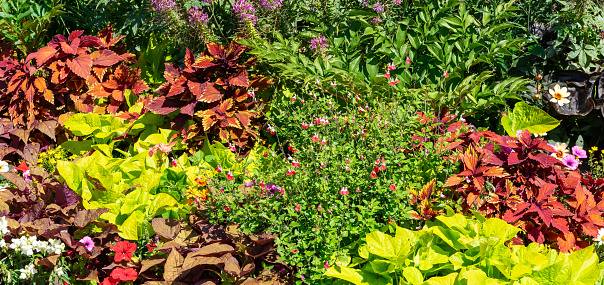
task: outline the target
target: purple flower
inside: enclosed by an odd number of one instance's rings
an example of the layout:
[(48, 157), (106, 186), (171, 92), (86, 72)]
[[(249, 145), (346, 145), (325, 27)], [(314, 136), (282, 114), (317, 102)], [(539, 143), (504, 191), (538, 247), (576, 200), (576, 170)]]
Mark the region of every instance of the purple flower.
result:
[(266, 10), (272, 10), (280, 8), (282, 5), (283, 0), (261, 0), (260, 3), (261, 7), (262, 7)]
[(322, 35), (318, 35), (313, 39), (311, 41), (311, 49), (316, 52), (317, 51), (324, 51), (327, 47), (327, 39)]
[(208, 14), (205, 13), (203, 7), (200, 11), (196, 5), (194, 8), (189, 9), (188, 14), (189, 12), (189, 22), (195, 25), (199, 25), (199, 23), (202, 23), (203, 25), (207, 25), (209, 21), (209, 19)]
[(369, 5), (370, 4), (366, 1), (363, 1), (362, 6), (364, 7), (368, 7)]
[(393, 5), (400, 5), (402, 1), (400, 0), (393, 0)]
[(587, 154), (585, 150), (584, 150), (579, 146), (574, 146), (573, 145), (572, 150), (573, 155), (577, 157), (578, 158), (587, 158)]
[(576, 170), (579, 165), (579, 161), (577, 161), (574, 155), (566, 155), (561, 161), (566, 167), (566, 169), (571, 170)]
[(23, 174), (23, 179), (24, 177), (25, 181), (29, 182), (33, 182), (32, 181), (30, 173), (30, 170), (26, 170)]
[(382, 8), (381, 3), (377, 2), (379, 3), (374, 4), (373, 10), (374, 10), (378, 13), (383, 13), (384, 11), (383, 6)]
[(273, 183), (268, 183), (267, 186), (267, 192), (271, 195), (272, 195), (276, 194), (280, 192), (282, 188), (281, 187), (276, 185)]
[(88, 236), (84, 236), (79, 242), (83, 244), (87, 251), (92, 251), (95, 246), (95, 244), (93, 240)]
[(255, 9), (253, 5), (249, 2), (246, 0), (237, 0), (233, 8), (234, 12), (237, 14), (241, 21), (251, 21), (252, 23), (256, 23), (258, 19), (255, 15)]
[(175, 0), (154, 0), (150, 2), (152, 7), (155, 12), (161, 13), (170, 10), (174, 10), (177, 8), (177, 4)]
[(374, 17), (376, 18), (373, 18), (371, 22), (373, 23), (371, 24), (377, 24), (381, 22), (382, 22), (380, 18), (378, 17)]

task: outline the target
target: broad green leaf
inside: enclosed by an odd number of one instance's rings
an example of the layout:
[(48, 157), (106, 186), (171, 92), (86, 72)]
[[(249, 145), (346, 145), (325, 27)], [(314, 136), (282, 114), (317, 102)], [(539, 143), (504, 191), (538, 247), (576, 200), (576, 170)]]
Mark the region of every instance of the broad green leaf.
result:
[(340, 279), (342, 279), (357, 285), (363, 284), (367, 284), (363, 282), (363, 278), (360, 273), (360, 270), (353, 269), (351, 268), (345, 267), (331, 266), (324, 274), (324, 275)]
[(60, 176), (64, 179), (66, 184), (75, 192), (82, 196), (82, 188), (81, 190), (82, 181), (85, 176), (84, 171), (80, 167), (73, 163), (65, 161), (58, 161), (57, 165), (57, 169), (59, 172)]
[(65, 123), (65, 128), (72, 132), (75, 136), (87, 136), (91, 134), (97, 130), (100, 129), (101, 125), (100, 115), (91, 113), (89, 114), (77, 113), (68, 118)]
[(433, 277), (425, 281), (422, 285), (454, 285), (457, 277), (458, 273), (449, 273), (451, 274), (441, 277)]
[(502, 125), (508, 134), (510, 136), (515, 137), (517, 131), (526, 129), (533, 133), (539, 134), (548, 132), (555, 128), (559, 125), (559, 121), (555, 119), (541, 109), (531, 106), (523, 102), (517, 102), (513, 111), (506, 116), (502, 118)]
[(592, 284), (599, 280), (600, 274), (600, 269), (598, 265), (598, 257), (594, 250), (594, 246), (590, 246), (579, 251), (573, 252), (569, 257), (569, 261), (572, 273), (571, 277), (571, 281), (579, 281), (586, 284)]
[(422, 283), (423, 281), (423, 276), (421, 272), (418, 269), (414, 267), (405, 267), (403, 270), (403, 275), (407, 281), (409, 283), (413, 285), (418, 285)]
[(145, 220), (145, 215), (140, 211), (135, 211), (120, 225), (117, 226), (120, 231), (119, 236), (127, 240), (139, 240), (139, 230), (142, 229), (142, 225)]
[(499, 239), (501, 243), (505, 242), (511, 239), (517, 235), (521, 230), (509, 224), (502, 220), (496, 218), (492, 218), (484, 222), (482, 226), (482, 235), (488, 237), (495, 237)]

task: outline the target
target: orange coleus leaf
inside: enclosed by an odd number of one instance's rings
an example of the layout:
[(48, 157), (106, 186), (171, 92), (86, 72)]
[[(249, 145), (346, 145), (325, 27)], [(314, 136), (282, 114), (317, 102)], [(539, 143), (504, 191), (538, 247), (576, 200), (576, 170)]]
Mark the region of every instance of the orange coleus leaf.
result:
[(36, 59), (36, 63), (38, 66), (42, 66), (44, 64), (50, 59), (57, 54), (57, 50), (50, 46), (46, 46), (33, 53), (35, 54), (34, 58)]
[(240, 111), (235, 114), (241, 123), (241, 124), (243, 127), (247, 127), (249, 125), (251, 118), (252, 118), (256, 115), (255, 114), (247, 111)]
[(206, 86), (205, 90), (204, 90), (202, 95), (199, 97), (199, 101), (207, 103), (212, 103), (217, 101), (221, 99), (223, 95), (220, 91), (215, 88), (215, 84), (213, 83), (207, 83)]
[(242, 87), (247, 88), (251, 85), (250, 84), (248, 77), (248, 74), (246, 70), (241, 70), (238, 74), (230, 78), (229, 79), (229, 83), (232, 85), (238, 86)]
[(213, 62), (214, 59), (212, 57), (208, 56), (201, 56), (197, 58), (192, 66), (193, 67), (201, 68), (203, 69), (211, 67), (216, 66), (216, 63)]
[(95, 51), (91, 54), (91, 57), (93, 61), (93, 65), (98, 65), (108, 67), (108, 66), (112, 66), (122, 61), (122, 57), (121, 57), (113, 51), (104, 49), (103, 50), (99, 50)]
[(570, 251), (575, 247), (576, 243), (576, 238), (574, 234), (572, 233), (567, 234), (565, 233), (561, 233), (557, 238), (557, 244), (559, 248), (560, 252), (566, 252)]
[(170, 97), (175, 96), (180, 94), (184, 92), (186, 89), (185, 85), (184, 85), (187, 81), (186, 77), (182, 76), (180, 76), (173, 82), (167, 95), (165, 96)]
[(91, 71), (93, 62), (91, 56), (88, 54), (80, 54), (79, 56), (73, 59), (69, 59), (65, 62), (71, 71), (80, 77), (84, 79), (87, 79)]
[(75, 38), (71, 43), (71, 44), (66, 43), (68, 42), (60, 42), (60, 44), (62, 51), (68, 54), (75, 55), (78, 53), (78, 49), (80, 41), (80, 39), (79, 38)]
[(100, 83), (99, 83), (92, 86), (87, 93), (95, 98), (104, 98), (109, 96), (110, 94), (111, 96), (111, 92), (107, 92), (103, 85)]

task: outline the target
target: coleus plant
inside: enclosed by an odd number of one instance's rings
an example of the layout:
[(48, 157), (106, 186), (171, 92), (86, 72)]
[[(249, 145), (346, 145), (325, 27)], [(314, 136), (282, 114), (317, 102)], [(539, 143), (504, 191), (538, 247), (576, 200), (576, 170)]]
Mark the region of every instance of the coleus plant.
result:
[(470, 132), (457, 137), (462, 140), (450, 146), (465, 150), (459, 153), (462, 171), (450, 177), (444, 186), (453, 189), (455, 196), (461, 198), (461, 206), (464, 211), (475, 210), (489, 217), (498, 217), (525, 230), (524, 241), (516, 238), (516, 242), (528, 242), (548, 243), (564, 252), (587, 247), (591, 238), (597, 238), (598, 229), (604, 227), (602, 216), (604, 205), (602, 182), (598, 184), (591, 180), (583, 178), (579, 171), (570, 171), (563, 169), (563, 163), (549, 154), (555, 152), (554, 148), (541, 138), (532, 138), (530, 132), (525, 130), (516, 138), (498, 135), (491, 132)]
[(179, 111), (177, 117), (173, 120), (173, 124), (182, 127), (187, 120), (192, 118), (200, 122), (200, 127), (194, 126), (188, 129), (188, 133), (197, 133), (204, 132), (211, 136), (212, 140), (218, 138), (222, 141), (231, 140), (240, 147), (251, 147), (258, 136), (260, 112), (265, 104), (255, 99), (254, 92), (267, 88), (271, 81), (260, 77), (250, 77), (247, 70), (255, 63), (255, 59), (251, 58), (244, 62), (242, 56), (248, 48), (233, 41), (227, 47), (216, 43), (208, 43), (206, 51), (196, 58), (188, 48), (185, 57), (185, 67), (181, 68), (173, 63), (167, 63), (164, 75), (167, 81), (158, 87), (155, 91), (160, 95), (151, 102), (147, 107), (152, 112), (164, 115)]
[[(124, 64), (133, 60), (135, 55), (128, 53), (124, 53), (124, 46), (116, 45), (124, 36), (113, 37), (113, 29), (109, 26), (98, 34), (98, 37), (90, 36), (82, 36), (84, 31), (74, 31), (66, 38), (61, 35), (57, 35), (44, 47), (29, 56), (28, 59), (36, 59), (37, 66), (47, 68), (50, 72), (51, 87), (57, 95), (59, 101), (63, 104), (68, 104), (69, 100), (75, 103), (75, 108), (82, 112), (108, 112), (114, 114), (125, 104), (127, 99), (125, 93), (128, 88), (134, 95), (138, 95), (149, 87), (140, 78), (140, 71), (136, 69), (130, 69)], [(94, 99), (104, 99), (102, 103), (95, 109)]]

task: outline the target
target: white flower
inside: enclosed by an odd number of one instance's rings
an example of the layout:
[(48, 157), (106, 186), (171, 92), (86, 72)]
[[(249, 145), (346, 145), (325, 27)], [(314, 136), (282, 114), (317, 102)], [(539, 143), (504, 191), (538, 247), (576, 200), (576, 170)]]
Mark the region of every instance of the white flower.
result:
[(33, 277), (33, 275), (37, 274), (38, 272), (33, 263), (31, 263), (25, 266), (25, 268), (21, 269), (20, 270), (20, 279), (29, 279)]
[(0, 239), (0, 248), (6, 248), (7, 246), (7, 245), (4, 239)]
[(55, 268), (53, 270), (56, 275), (60, 277), (60, 276), (64, 275), (64, 272), (62, 267), (60, 266), (55, 266)]
[(604, 228), (600, 228), (598, 231), (598, 235), (596, 239), (596, 245), (600, 246), (604, 245)]
[(549, 102), (556, 103), (560, 106), (564, 106), (562, 105), (569, 103), (571, 102), (567, 98), (570, 94), (570, 92), (568, 92), (566, 87), (560, 87), (560, 85), (556, 84), (554, 88), (555, 89), (549, 89), (549, 92), (552, 97), (553, 98), (549, 100), (551, 101)]
[(0, 218), (0, 237), (6, 235), (8, 232), (9, 234), (8, 226), (8, 222), (4, 216)]
[(0, 172), (5, 173), (9, 172), (9, 166), (8, 162), (2, 161), (0, 161)]

